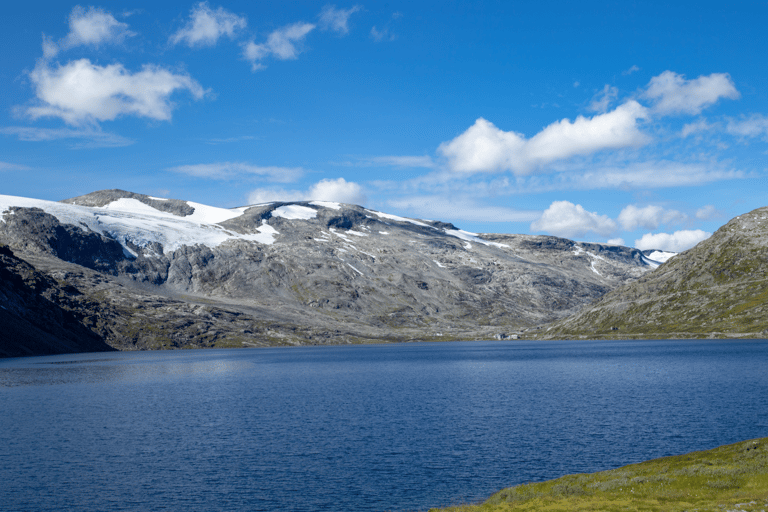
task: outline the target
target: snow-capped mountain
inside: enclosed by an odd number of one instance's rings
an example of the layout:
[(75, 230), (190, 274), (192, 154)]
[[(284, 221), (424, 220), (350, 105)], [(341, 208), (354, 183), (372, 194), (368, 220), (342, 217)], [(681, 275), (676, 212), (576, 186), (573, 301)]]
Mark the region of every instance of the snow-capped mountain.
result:
[[(186, 201), (159, 198), (117, 190), (106, 190), (59, 202), (0, 196), (0, 241), (22, 258), (93, 299), (121, 307), (110, 322), (94, 319), (112, 346), (141, 348), (173, 346), (244, 345), (422, 339), (462, 339), (512, 333), (566, 316), (619, 285), (657, 267), (665, 254), (645, 254), (635, 249), (599, 244), (579, 243), (557, 237), (468, 233), (448, 223), (399, 217), (353, 205), (320, 201), (264, 204), (224, 209)], [(173, 300), (178, 325), (161, 320), (165, 302)], [(228, 313), (228, 327), (210, 311), (216, 308)], [(147, 307), (153, 300), (164, 306)], [(133, 300), (134, 311), (125, 305)]]

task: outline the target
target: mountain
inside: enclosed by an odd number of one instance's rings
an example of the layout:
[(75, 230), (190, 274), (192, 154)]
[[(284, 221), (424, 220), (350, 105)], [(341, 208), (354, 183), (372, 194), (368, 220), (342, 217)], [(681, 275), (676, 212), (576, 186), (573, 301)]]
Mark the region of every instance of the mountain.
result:
[(72, 312), (65, 304), (70, 303), (73, 296), (80, 295), (77, 290), (66, 285), (62, 286), (53, 279), (37, 271), (27, 263), (14, 256), (13, 252), (6, 246), (0, 245), (0, 357), (19, 357), (23, 356), (64, 353), (105, 351), (114, 350), (96, 334), (83, 325), (82, 317)]
[(618, 338), (729, 337), (764, 338), (768, 333), (768, 207), (763, 207), (733, 219), (697, 246), (670, 259), (654, 272), (614, 290), (576, 314), (542, 330), (541, 338)]
[(259, 204), (225, 210), (188, 201), (158, 198), (119, 190), (107, 190), (57, 202), (0, 195), (0, 241), (38, 271), (81, 293), (65, 306), (84, 318), (85, 325), (113, 348), (128, 349), (425, 340), (473, 339), (507, 335), (568, 316), (613, 289), (659, 266), (636, 248), (583, 243), (550, 236), (471, 234), (445, 222), (403, 218), (353, 205), (319, 201)]

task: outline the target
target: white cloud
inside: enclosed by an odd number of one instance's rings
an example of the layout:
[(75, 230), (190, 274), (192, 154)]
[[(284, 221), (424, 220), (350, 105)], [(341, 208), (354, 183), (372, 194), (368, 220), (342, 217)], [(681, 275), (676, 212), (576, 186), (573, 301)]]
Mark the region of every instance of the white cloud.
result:
[(714, 205), (707, 205), (698, 209), (695, 215), (697, 219), (704, 220), (710, 220), (714, 218), (722, 216), (722, 212), (716, 209)]
[(648, 161), (612, 166), (597, 167), (588, 171), (562, 172), (544, 180), (534, 176), (520, 188), (520, 192), (525, 192), (578, 189), (583, 190), (615, 189), (628, 190), (642, 188), (666, 188), (682, 186), (696, 186), (717, 181), (746, 178), (747, 173), (739, 170), (727, 170), (702, 164), (684, 163), (669, 161)]
[(691, 135), (711, 130), (715, 128), (715, 125), (707, 123), (707, 119), (701, 118), (691, 123), (685, 124), (681, 132), (681, 136), (685, 138)]
[(359, 184), (347, 181), (343, 178), (324, 179), (314, 184), (306, 191), (291, 190), (268, 188), (261, 188), (253, 190), (248, 197), (249, 204), (255, 204), (278, 201), (303, 201), (320, 200), (362, 205), (366, 204), (367, 198), (362, 188)]
[(89, 127), (79, 129), (63, 128), (54, 129), (44, 128), (14, 126), (16, 127), (6, 127), (0, 128), (0, 133), (7, 135), (16, 135), (20, 141), (46, 141), (72, 139), (79, 140), (71, 146), (76, 149), (110, 147), (123, 147), (133, 144), (134, 140), (112, 133), (104, 132), (97, 128)]
[(69, 19), (69, 34), (57, 43), (43, 35), (43, 56), (46, 60), (54, 58), (60, 50), (65, 50), (79, 46), (92, 46), (97, 47), (104, 43), (113, 44), (123, 43), (124, 39), (135, 35), (135, 33), (129, 30), (127, 24), (117, 21), (112, 14), (101, 8), (89, 7), (87, 10), (80, 6), (75, 6), (70, 14)]
[(0, 172), (3, 171), (29, 170), (31, 168), (27, 166), (0, 161)]
[(606, 216), (586, 211), (581, 205), (576, 205), (567, 201), (554, 201), (540, 218), (531, 224), (531, 230), (547, 232), (557, 236), (572, 238), (582, 236), (589, 232), (604, 236), (608, 236), (615, 232), (617, 227), (616, 222)]
[(183, 42), (191, 47), (214, 46), (220, 37), (225, 36), (232, 38), (237, 30), (245, 28), (247, 24), (246, 19), (224, 9), (220, 7), (215, 11), (209, 7), (208, 2), (201, 2), (193, 8), (187, 25), (171, 36), (169, 40), (171, 44), (177, 44)]
[(618, 98), (618, 89), (607, 84), (606, 84), (602, 90), (595, 94), (588, 108), (588, 110), (595, 112), (603, 113), (607, 111), (609, 106)]
[(175, 73), (155, 65), (144, 65), (140, 72), (130, 73), (121, 63), (101, 66), (92, 63), (86, 58), (51, 67), (46, 61), (40, 61), (30, 74), (40, 105), (27, 108), (26, 113), (33, 118), (48, 117), (58, 117), (72, 125), (92, 124), (100, 121), (113, 120), (120, 116), (129, 115), (160, 120), (170, 120), (173, 107), (170, 97), (175, 91), (188, 90), (196, 100), (202, 98), (206, 92), (190, 75)]
[(479, 118), (472, 127), (451, 141), (442, 143), (437, 150), (448, 160), (450, 170), (464, 173), (510, 171), (518, 175), (525, 175), (548, 163), (573, 157), (595, 153), (603, 150), (642, 146), (651, 140), (638, 129), (637, 120), (647, 118), (646, 109), (635, 101), (629, 101), (610, 112), (589, 118), (578, 116), (574, 122), (564, 119), (548, 126), (529, 140), (521, 134), (502, 131), (485, 119)]
[(80, 6), (76, 6), (70, 15), (69, 20), (70, 32), (62, 43), (62, 48), (69, 48), (81, 45), (88, 45), (97, 46), (103, 43), (120, 43), (126, 38), (135, 34), (128, 30), (128, 25), (117, 21), (111, 14), (100, 8), (90, 7), (86, 10)]
[(370, 35), (373, 40), (377, 42), (388, 41), (390, 42), (396, 40), (396, 35), (390, 32), (390, 28), (385, 27), (380, 30), (375, 26), (373, 26), (370, 31)]
[(260, 61), (271, 56), (280, 60), (289, 60), (296, 59), (298, 55), (302, 51), (301, 46), (305, 37), (315, 28), (315, 24), (303, 23), (296, 23), (274, 31), (268, 37), (266, 42), (262, 44), (257, 44), (253, 41), (248, 42), (243, 45), (243, 55), (245, 59), (251, 62), (253, 72), (259, 70), (265, 67)]
[(474, 199), (436, 196), (411, 196), (388, 200), (387, 204), (391, 207), (413, 213), (418, 218), (429, 218), (452, 222), (459, 220), (481, 222), (529, 222), (541, 217), (541, 211), (516, 210), (511, 208), (500, 206), (479, 205)]
[(336, 9), (334, 5), (328, 5), (324, 6), (319, 16), (319, 25), (322, 30), (331, 30), (343, 35), (349, 33), (348, 20), (352, 14), (361, 10), (361, 6), (356, 5), (347, 10), (341, 9)]
[(710, 237), (713, 234), (702, 230), (681, 230), (671, 234), (665, 233), (660, 233), (654, 234), (648, 233), (642, 236), (642, 238), (635, 240), (635, 247), (641, 250), (655, 249), (672, 252), (681, 252), (691, 248), (700, 242)]
[(311, 199), (342, 202), (343, 203), (362, 204), (366, 201), (366, 197), (360, 185), (353, 182), (348, 182), (343, 178), (338, 178), (334, 180), (330, 179), (324, 179), (312, 186), (309, 190), (308, 194)]
[(705, 108), (715, 103), (721, 98), (737, 99), (740, 95), (736, 89), (729, 75), (725, 73), (714, 73), (708, 76), (701, 76), (692, 80), (686, 80), (684, 76), (670, 71), (665, 71), (659, 75), (652, 78), (641, 97), (654, 101), (653, 112), (663, 115), (680, 113), (689, 114), (698, 114)]
[(622, 238), (612, 238), (614, 239), (609, 239), (606, 243), (610, 245), (614, 245), (625, 246), (625, 240)]
[(730, 118), (726, 126), (726, 131), (731, 134), (746, 137), (753, 137), (768, 136), (768, 117), (760, 114), (754, 114), (749, 117), (744, 117), (738, 120)]
[(175, 172), (197, 177), (225, 180), (234, 178), (240, 176), (267, 176), (271, 181), (282, 182), (290, 182), (294, 181), (304, 174), (303, 168), (295, 168), (271, 166), (257, 166), (241, 162), (217, 162), (219, 163), (185, 165), (169, 168), (168, 170)]
[(359, 161), (360, 165), (375, 165), (412, 168), (435, 168), (435, 163), (430, 156), (378, 156), (376, 157), (361, 158)]
[(653, 230), (658, 228), (662, 224), (667, 224), (675, 222), (682, 222), (686, 220), (685, 214), (675, 210), (666, 210), (659, 206), (651, 205), (641, 208), (634, 205), (627, 205), (620, 213), (617, 220), (621, 225), (622, 229), (630, 231), (640, 228)]
[(622, 72), (622, 75), (630, 75), (635, 72), (640, 71), (640, 68), (636, 65), (632, 65), (630, 68)]

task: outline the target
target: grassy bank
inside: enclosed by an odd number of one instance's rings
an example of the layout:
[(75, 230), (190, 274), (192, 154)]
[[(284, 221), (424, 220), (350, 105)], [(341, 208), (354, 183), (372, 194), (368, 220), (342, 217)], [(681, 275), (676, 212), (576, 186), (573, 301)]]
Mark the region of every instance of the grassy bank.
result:
[(667, 457), (591, 474), (568, 475), (551, 481), (521, 485), (505, 489), (494, 494), (484, 504), (438, 509), (447, 512), (546, 511), (720, 511), (753, 511), (768, 510), (768, 438), (761, 438), (684, 455)]

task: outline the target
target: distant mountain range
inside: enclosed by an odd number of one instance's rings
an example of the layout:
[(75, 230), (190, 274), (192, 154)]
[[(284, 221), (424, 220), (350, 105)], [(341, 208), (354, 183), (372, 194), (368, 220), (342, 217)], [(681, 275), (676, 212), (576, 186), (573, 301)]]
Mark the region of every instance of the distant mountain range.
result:
[(726, 337), (765, 338), (768, 334), (768, 207), (763, 207), (735, 218), (723, 226), (708, 239), (689, 250), (676, 256), (653, 272), (614, 290), (577, 313), (542, 330), (542, 338), (625, 338)]
[[(61, 339), (60, 352), (77, 351), (70, 341), (86, 328), (100, 348), (143, 349), (472, 339), (512, 337), (575, 313), (612, 290), (652, 271), (671, 254), (543, 236), (469, 233), (444, 222), (404, 218), (352, 205), (321, 201), (260, 204), (231, 209), (216, 208), (187, 201), (159, 198), (118, 190), (106, 190), (59, 202), (0, 195), (0, 243), (5, 246), (0, 266), (9, 276), (34, 274), (47, 283), (44, 294), (30, 280), (11, 279), (0, 288), (0, 304), (15, 317), (0, 316), (0, 328), (23, 317), (29, 324), (18, 328), (35, 338), (32, 326), (49, 331), (49, 349), (57, 335)], [(15, 344), (19, 334), (0, 336), (0, 356), (40, 353), (39, 347)], [(36, 315), (34, 310), (45, 306), (66, 316), (59, 331), (48, 317)], [(28, 302), (36, 296), (46, 304)]]

